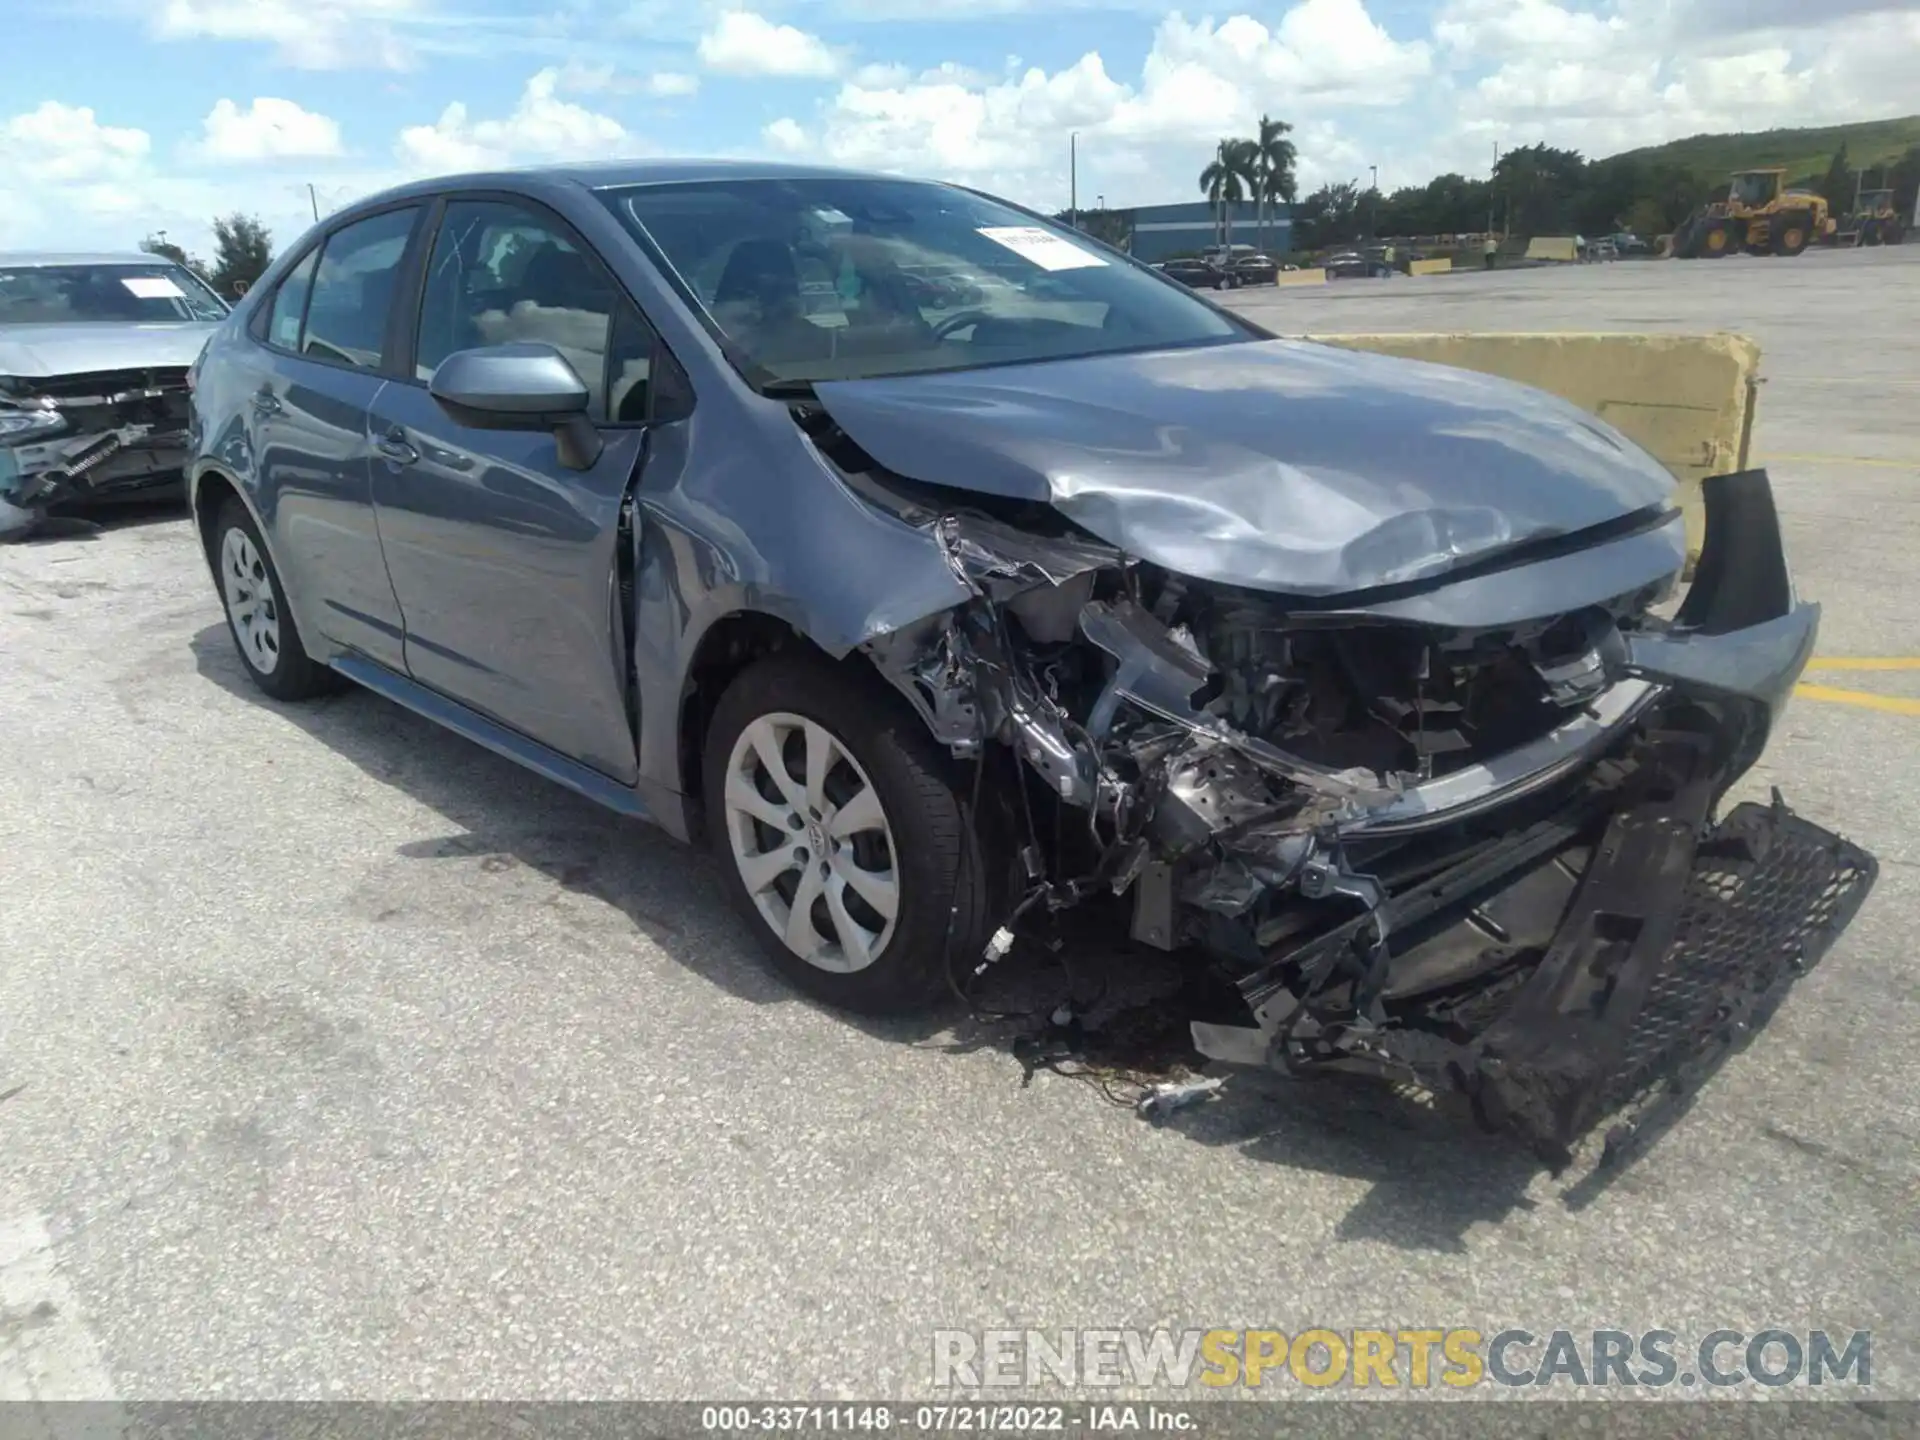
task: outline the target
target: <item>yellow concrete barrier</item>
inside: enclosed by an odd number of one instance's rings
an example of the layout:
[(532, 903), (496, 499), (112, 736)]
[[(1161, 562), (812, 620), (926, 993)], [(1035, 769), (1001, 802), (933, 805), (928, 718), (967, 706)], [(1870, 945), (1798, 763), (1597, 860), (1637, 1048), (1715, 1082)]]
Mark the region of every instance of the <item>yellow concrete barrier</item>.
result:
[(1563, 261), (1570, 262), (1578, 260), (1578, 250), (1575, 237), (1567, 236), (1535, 236), (1529, 242), (1526, 258), (1534, 260)]
[(1279, 271), (1276, 282), (1280, 285), (1302, 285), (1326, 283), (1327, 278), (1325, 268), (1304, 268), (1296, 271)]
[(1409, 273), (1414, 276), (1448, 273), (1454, 268), (1451, 256), (1432, 259), (1420, 259), (1412, 260), (1409, 265)]
[(1703, 334), (1518, 333), (1428, 334), (1324, 335), (1301, 337), (1348, 348), (1384, 353), (1502, 376), (1546, 390), (1604, 419), (1659, 460), (1681, 482), (1680, 503), (1686, 516), (1690, 559), (1697, 557), (1704, 531), (1699, 482), (1708, 476), (1747, 468), (1761, 349), (1751, 338), (1728, 333)]

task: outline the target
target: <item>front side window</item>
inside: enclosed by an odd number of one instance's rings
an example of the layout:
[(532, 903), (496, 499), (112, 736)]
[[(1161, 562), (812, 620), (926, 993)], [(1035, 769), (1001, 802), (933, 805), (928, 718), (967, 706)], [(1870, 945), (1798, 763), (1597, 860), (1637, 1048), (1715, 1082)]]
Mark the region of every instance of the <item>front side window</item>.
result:
[(378, 213), (335, 232), (324, 241), (313, 280), (299, 352), (319, 360), (377, 370), (385, 363), (385, 343), (391, 304), (417, 208)]
[(507, 343), (543, 343), (560, 351), (589, 389), (591, 418), (619, 422), (645, 420), (654, 337), (651, 330), (600, 263), (563, 230), (531, 209), (504, 200), (453, 201), (446, 206), (424, 283), (415, 360), (417, 378), (426, 382), (443, 359), (457, 351)]
[(229, 308), (207, 284), (189, 270), (161, 259), (151, 263), (126, 262), (17, 266), (0, 266), (0, 326), (35, 324), (112, 323), (213, 323), (225, 318)]
[(619, 187), (600, 192), (604, 203), (666, 262), (676, 285), (723, 341), (734, 364), (756, 385), (861, 378), (1117, 352), (1224, 343), (1253, 338), (1231, 319), (1083, 235), (1047, 224), (973, 193), (937, 184), (886, 179), (821, 178), (728, 180)]

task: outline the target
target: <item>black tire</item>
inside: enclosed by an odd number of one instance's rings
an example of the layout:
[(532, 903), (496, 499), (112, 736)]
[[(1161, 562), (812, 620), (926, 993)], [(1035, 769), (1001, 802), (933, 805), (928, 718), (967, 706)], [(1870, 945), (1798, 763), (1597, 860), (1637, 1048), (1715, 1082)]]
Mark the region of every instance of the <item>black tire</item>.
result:
[[(286, 591), (253, 516), (237, 497), (229, 496), (218, 510), (208, 541), (209, 558), (229, 632), (246, 674), (261, 691), (273, 699), (290, 702), (306, 700), (337, 691), (346, 683), (337, 673), (311, 660), (304, 647), (291, 610), (285, 602)], [(251, 578), (256, 585), (264, 578), (266, 602), (274, 621), (273, 645), (251, 644), (243, 636), (243, 623), (238, 617), (227, 570), (236, 559), (229, 545), (229, 534), (241, 535), (256, 561)]]
[(1707, 225), (1701, 233), (1698, 252), (1701, 258), (1715, 259), (1721, 258), (1741, 248), (1741, 238), (1736, 234), (1733, 226), (1722, 222)]
[(1882, 223), (1877, 220), (1866, 220), (1862, 226), (1859, 243), (1866, 246), (1880, 246), (1883, 241)]
[[(705, 740), (703, 778), (706, 826), (729, 896), (758, 939), (775, 969), (799, 990), (834, 1007), (865, 1014), (897, 1014), (927, 1009), (953, 990), (950, 974), (970, 974), (989, 934), (992, 886), (955, 766), (908, 706), (872, 677), (807, 654), (789, 653), (758, 660), (735, 679), (719, 700)], [(857, 766), (878, 797), (892, 845), (889, 860), (898, 898), (892, 929), (864, 969), (822, 969), (790, 948), (750, 893), (736, 856), (726, 790), (734, 748), (751, 724), (777, 714), (794, 716), (822, 727)], [(825, 827), (803, 821), (794, 853), (811, 853), (791, 882), (825, 855)], [(752, 848), (769, 854), (781, 848), (768, 825)], [(836, 765), (831, 779), (859, 779)], [(824, 896), (808, 912), (811, 919), (827, 907)], [(805, 786), (789, 760), (787, 776)], [(816, 920), (813, 927), (823, 938), (828, 930)]]
[(1772, 244), (1773, 253), (1786, 257), (1794, 257), (1803, 253), (1813, 239), (1813, 216), (1807, 212), (1792, 212), (1777, 218)]

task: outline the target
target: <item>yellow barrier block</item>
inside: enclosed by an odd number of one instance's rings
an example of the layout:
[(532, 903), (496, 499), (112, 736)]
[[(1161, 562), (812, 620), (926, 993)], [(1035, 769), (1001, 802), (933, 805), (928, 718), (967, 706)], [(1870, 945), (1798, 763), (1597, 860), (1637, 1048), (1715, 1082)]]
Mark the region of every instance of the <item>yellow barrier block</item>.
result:
[(1697, 335), (1672, 334), (1528, 333), (1428, 334), (1324, 335), (1301, 337), (1347, 348), (1384, 353), (1502, 376), (1548, 391), (1602, 418), (1653, 455), (1680, 483), (1680, 502), (1686, 517), (1690, 558), (1697, 558), (1704, 532), (1700, 480), (1747, 468), (1761, 348), (1750, 338), (1728, 333)]
[(1409, 263), (1409, 274), (1416, 276), (1449, 273), (1454, 266), (1451, 256), (1432, 259), (1414, 260)]
[(1302, 285), (1326, 283), (1327, 278), (1325, 268), (1304, 268), (1296, 271), (1279, 271), (1276, 282), (1280, 285)]
[(1537, 236), (1530, 239), (1526, 255), (1527, 259), (1571, 262), (1578, 260), (1578, 251), (1575, 236)]

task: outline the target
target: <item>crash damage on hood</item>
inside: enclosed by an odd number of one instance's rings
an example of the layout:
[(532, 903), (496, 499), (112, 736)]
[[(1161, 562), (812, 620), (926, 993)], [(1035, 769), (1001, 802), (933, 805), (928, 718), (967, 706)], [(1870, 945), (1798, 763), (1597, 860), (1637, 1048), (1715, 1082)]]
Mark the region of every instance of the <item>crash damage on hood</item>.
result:
[[(1514, 1130), (1556, 1165), (1606, 1116), (1614, 1155), (1736, 1045), (1844, 929), (1876, 878), (1873, 858), (1773, 801), (1718, 810), (1730, 786), (1752, 767), (1813, 648), (1819, 608), (1794, 596), (1766, 474), (1729, 474), (1706, 482), (1707, 544), (1678, 609), (1686, 542), (1665, 472), (1611, 431), (1521, 388), (1411, 365), (1386, 377), (1414, 407), (1380, 406), (1369, 445), (1289, 434), (1283, 409), (1180, 433), (1107, 417), (1154, 413), (1108, 363), (1098, 404), (1064, 367), (829, 386), (793, 406), (796, 421), (853, 492), (930, 535), (971, 599), (871, 638), (865, 650), (953, 756), (974, 766), (975, 825), (1009, 839), (1011, 904), (984, 954), (960, 962), (981, 973), (1049, 915), (1091, 904), (1120, 906), (1137, 945), (1205, 955), (1244, 1002), (1238, 1023), (1194, 1022), (1194, 1048), (1221, 1065), (1368, 1073), (1464, 1096), (1486, 1126)], [(1298, 383), (1321, 394), (1357, 367), (1314, 354)], [(1105, 432), (1050, 447), (1076, 409)], [(1199, 356), (1173, 364), (1173, 384), (1202, 384)], [(1450, 484), (1446, 464), (1475, 466)]]

